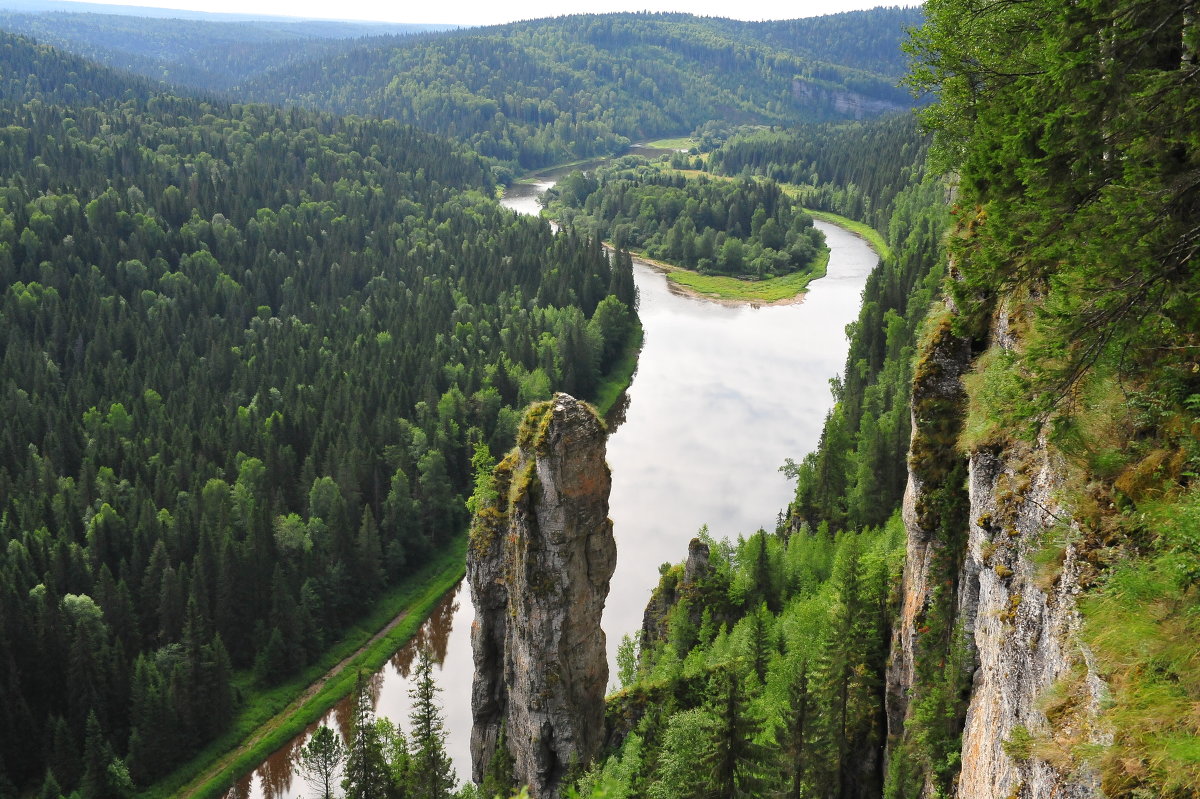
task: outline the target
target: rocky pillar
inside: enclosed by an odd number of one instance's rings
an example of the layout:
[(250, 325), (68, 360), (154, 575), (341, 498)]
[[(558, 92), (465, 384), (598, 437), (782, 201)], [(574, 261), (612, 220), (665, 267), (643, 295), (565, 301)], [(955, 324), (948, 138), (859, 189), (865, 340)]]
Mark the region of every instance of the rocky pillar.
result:
[(520, 428), (517, 447), (495, 468), (494, 497), (476, 511), (468, 559), (468, 577), (477, 614), (472, 632), (475, 666), (472, 744), (473, 778), (480, 782), (492, 756), (502, 727), (514, 762), (513, 777), (518, 784), (528, 784), (532, 798), (558, 797), (564, 776), (573, 765), (586, 766), (598, 752), (604, 737), (604, 694), (608, 679), (605, 636), (599, 625), (617, 555), (607, 508), (611, 477), (605, 461), (605, 428), (590, 406), (562, 393), (530, 408)]

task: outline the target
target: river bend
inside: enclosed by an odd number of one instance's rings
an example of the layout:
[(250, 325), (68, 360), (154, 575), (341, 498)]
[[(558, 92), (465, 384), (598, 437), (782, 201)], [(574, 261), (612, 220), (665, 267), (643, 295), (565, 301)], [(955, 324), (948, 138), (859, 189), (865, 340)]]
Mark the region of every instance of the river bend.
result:
[[(718, 538), (774, 529), (777, 515), (789, 502), (793, 487), (778, 470), (788, 456), (798, 459), (817, 445), (824, 418), (833, 405), (829, 380), (840, 374), (848, 350), (845, 327), (857, 317), (863, 286), (878, 257), (860, 238), (836, 226), (818, 221), (831, 250), (827, 276), (812, 283), (803, 303), (779, 306), (726, 306), (673, 292), (664, 275), (644, 263), (633, 262), (645, 342), (621, 422), (609, 438), (608, 458), (613, 475), (610, 508), (618, 549), (618, 562), (603, 620), (611, 662), (621, 637), (640, 628), (644, 606), (658, 578), (660, 564), (684, 559), (688, 542), (703, 524)], [(434, 673), (440, 686), (448, 736), (447, 745), (461, 780), (469, 777), (470, 693), (472, 670), (469, 629), (474, 616), (466, 589), (460, 586), (444, 598), (415, 641), (401, 649), (371, 681), (378, 714), (408, 727), (410, 671), (417, 645), (429, 646), (441, 663)], [(296, 755), (315, 725), (238, 782), (228, 795), (230, 799), (296, 799), (313, 793), (294, 769)], [(537, 213), (536, 194), (553, 184), (547, 181), (511, 191), (503, 204), (524, 213)], [(328, 714), (322, 722), (346, 731), (351, 712), (345, 701)]]

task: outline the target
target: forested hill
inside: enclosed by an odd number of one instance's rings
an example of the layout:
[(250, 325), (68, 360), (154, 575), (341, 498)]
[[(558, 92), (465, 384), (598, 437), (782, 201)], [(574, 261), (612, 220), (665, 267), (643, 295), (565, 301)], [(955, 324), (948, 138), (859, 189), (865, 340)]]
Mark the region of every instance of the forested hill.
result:
[(420, 33), (437, 26), (372, 24), (308, 21), (220, 21), (204, 19), (157, 18), (106, 13), (19, 13), (0, 10), (0, 29), (22, 34), (113, 67), (190, 89), (223, 90), (273, 68), (336, 53), (361, 45), (363, 37)]
[[(268, 73), (240, 87), (245, 98), (397, 119), (466, 141), (483, 155), (526, 168), (614, 152), (630, 140), (685, 133), (710, 120), (783, 125), (808, 120), (871, 116), (912, 105), (911, 97), (896, 85), (900, 69), (899, 42), (919, 11), (879, 9), (847, 15), (780, 23), (748, 23), (678, 14), (617, 14), (562, 17), (370, 45), (343, 54)], [(861, 46), (847, 43), (860, 35)]]
[(109, 69), (83, 58), (64, 53), (21, 36), (0, 32), (0, 63), (5, 67), (0, 76), (0, 99), (8, 104), (19, 103), (35, 98), (45, 103), (84, 106), (137, 98), (143, 101), (162, 88), (161, 84), (132, 74)]
[(0, 399), (0, 709), (0, 794), (122, 796), (164, 774), (227, 727), (243, 693), (294, 675), (324, 651), (386, 588), (400, 584), (464, 529), (473, 454), (488, 446), (497, 454), (512, 442), (518, 408), (559, 388), (587, 397), (630, 325), (633, 284), (627, 260), (611, 265), (599, 244), (499, 208), (487, 164), (455, 144), (397, 123), (175, 97), (17, 37), (2, 35), (0, 47)]

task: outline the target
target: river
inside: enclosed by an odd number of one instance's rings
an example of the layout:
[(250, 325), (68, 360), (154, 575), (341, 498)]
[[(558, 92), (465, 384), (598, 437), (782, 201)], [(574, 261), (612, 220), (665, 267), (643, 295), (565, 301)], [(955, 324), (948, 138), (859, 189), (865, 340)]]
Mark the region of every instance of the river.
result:
[[(612, 472), (611, 511), (619, 556), (603, 620), (611, 663), (621, 637), (640, 628), (644, 606), (659, 576), (658, 565), (686, 558), (688, 542), (704, 524), (717, 538), (774, 529), (778, 513), (789, 501), (793, 487), (778, 470), (788, 456), (798, 459), (816, 447), (824, 418), (833, 404), (828, 380), (841, 373), (848, 348), (844, 327), (857, 317), (863, 286), (878, 258), (863, 240), (836, 226), (818, 221), (832, 251), (827, 276), (812, 283), (803, 303), (767, 307), (726, 306), (674, 292), (663, 274), (635, 259), (634, 268), (645, 341), (621, 420), (608, 441), (608, 459)], [(430, 646), (440, 663), (434, 673), (440, 687), (450, 752), (460, 780), (469, 778), (470, 690), (473, 671), (469, 631), (474, 616), (467, 590), (462, 585), (445, 597), (414, 642), (401, 649), (371, 681), (378, 714), (408, 727), (410, 669), (418, 645)], [(315, 725), (234, 785), (228, 799), (289, 799), (315, 795), (294, 769), (297, 753)], [(503, 204), (523, 213), (537, 213), (536, 194), (554, 184), (553, 177), (511, 189)], [(350, 704), (345, 700), (322, 721), (345, 732), (350, 718)]]

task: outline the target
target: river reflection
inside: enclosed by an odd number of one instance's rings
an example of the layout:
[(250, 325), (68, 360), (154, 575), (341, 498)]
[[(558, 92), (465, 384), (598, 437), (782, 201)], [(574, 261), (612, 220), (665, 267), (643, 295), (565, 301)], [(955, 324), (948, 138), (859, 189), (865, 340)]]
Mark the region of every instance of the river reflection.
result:
[[(813, 283), (803, 303), (785, 306), (729, 307), (673, 292), (664, 275), (635, 260), (635, 276), (645, 340), (636, 375), (619, 410), (609, 418), (608, 460), (612, 471), (611, 511), (619, 556), (603, 619), (611, 665), (621, 636), (639, 630), (645, 604), (658, 579), (658, 565), (686, 558), (688, 540), (705, 524), (716, 537), (750, 534), (762, 527), (773, 530), (778, 512), (786, 506), (794, 488), (778, 470), (787, 457), (798, 459), (817, 446), (823, 420), (833, 404), (828, 380), (841, 373), (848, 347), (844, 328), (857, 317), (863, 285), (878, 259), (862, 240), (840, 228), (817, 221), (831, 248), (828, 276)], [(414, 643), (405, 647), (371, 680), (377, 714), (408, 726), (408, 676), (418, 646), (429, 645), (441, 665), (435, 672), (446, 721), (447, 747), (460, 779), (469, 778), (470, 692), (473, 669), (470, 641), (473, 612), (467, 591), (459, 587), (441, 603)], [(239, 799), (286, 799), (316, 795), (291, 768), (314, 725), (236, 786), (229, 796)], [(538, 213), (535, 189), (512, 191), (503, 204), (525, 213)], [(323, 722), (346, 732), (352, 706), (348, 699), (332, 711)]]
[(611, 674), (615, 675), (615, 649), (622, 636), (639, 630), (648, 594), (659, 578), (658, 565), (686, 558), (688, 540), (705, 524), (716, 538), (733, 537), (775, 527), (778, 513), (788, 505), (794, 487), (778, 470), (788, 456), (798, 459), (817, 446), (824, 417), (833, 405), (829, 380), (841, 371), (848, 348), (844, 327), (857, 316), (865, 279), (878, 260), (862, 240), (833, 225), (817, 222), (831, 249), (828, 276), (813, 283), (802, 304), (769, 307), (725, 306), (680, 295), (663, 275), (635, 262), (640, 317), (646, 334), (623, 422), (608, 439), (608, 458), (613, 474), (610, 510), (618, 545), (618, 561), (604, 615)]
[[(462, 582), (440, 600), (415, 637), (393, 654), (386, 666), (368, 677), (368, 689), (376, 714), (401, 724), (407, 734), (411, 703), (408, 695), (409, 681), (416, 658), (422, 648), (428, 649), (435, 663), (434, 676), (442, 692), (441, 697), (446, 710), (445, 718), (448, 729), (466, 729), (466, 738), (452, 737), (447, 747), (462, 778), (469, 777), (470, 686), (473, 673), (469, 640), (469, 629), (473, 616), (468, 593)], [(291, 799), (317, 795), (298, 772), (300, 751), (317, 727), (324, 724), (340, 732), (344, 740), (349, 737), (354, 709), (354, 696), (346, 696), (319, 721), (312, 723), (299, 735), (274, 753), (253, 772), (240, 779), (226, 795), (230, 799)], [(451, 657), (452, 635), (453, 630), (465, 631), (467, 636), (465, 647), (457, 646)], [(464, 695), (465, 701), (446, 701), (452, 695)]]

